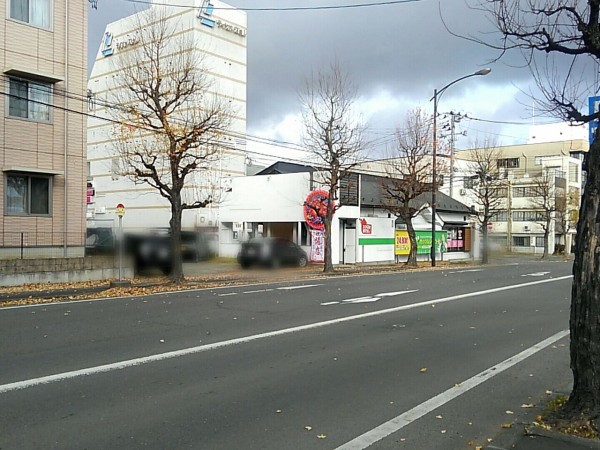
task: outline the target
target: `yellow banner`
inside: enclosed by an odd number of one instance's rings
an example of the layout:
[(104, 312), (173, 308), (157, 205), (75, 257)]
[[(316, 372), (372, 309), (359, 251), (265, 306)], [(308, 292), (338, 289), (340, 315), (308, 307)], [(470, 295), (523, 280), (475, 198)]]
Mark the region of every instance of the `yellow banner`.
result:
[(401, 230), (395, 230), (395, 255), (408, 255), (410, 251), (410, 241), (409, 236), (407, 231)]

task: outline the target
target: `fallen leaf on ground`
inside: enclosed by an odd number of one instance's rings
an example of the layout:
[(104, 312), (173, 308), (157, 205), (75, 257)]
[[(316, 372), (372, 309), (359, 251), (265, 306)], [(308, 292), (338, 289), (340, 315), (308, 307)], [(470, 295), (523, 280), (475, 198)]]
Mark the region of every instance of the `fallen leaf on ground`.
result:
[(514, 414), (514, 412), (509, 410), (506, 410), (506, 414)]
[(320, 434), (316, 436), (318, 437), (316, 438), (321, 439), (325, 439), (327, 436), (323, 434)]
[(278, 409), (277, 411), (276, 409), (276, 413), (282, 413), (282, 410)]
[(501, 428), (506, 428), (504, 429), (512, 428), (512, 423), (503, 423), (501, 426)]
[(446, 430), (441, 430), (441, 433), (444, 434), (446, 433)]
[(305, 426), (304, 429), (308, 431), (311, 431), (312, 429), (312, 427), (310, 426)]
[(437, 419), (441, 419), (444, 418), (440, 415), (436, 416)]
[(534, 405), (530, 403), (528, 404), (523, 404), (522, 403), (521, 408), (533, 408), (534, 406)]
[(425, 367), (424, 367), (420, 369), (420, 372), (423, 373), (427, 372), (428, 369)]

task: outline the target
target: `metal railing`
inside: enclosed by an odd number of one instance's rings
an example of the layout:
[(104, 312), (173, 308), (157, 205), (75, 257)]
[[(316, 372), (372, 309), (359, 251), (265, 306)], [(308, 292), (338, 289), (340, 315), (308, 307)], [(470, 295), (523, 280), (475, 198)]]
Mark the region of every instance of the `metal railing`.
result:
[(23, 232), (5, 231), (0, 234), (0, 259), (21, 259), (44, 258), (58, 258), (84, 256), (85, 246), (85, 233), (45, 232)]

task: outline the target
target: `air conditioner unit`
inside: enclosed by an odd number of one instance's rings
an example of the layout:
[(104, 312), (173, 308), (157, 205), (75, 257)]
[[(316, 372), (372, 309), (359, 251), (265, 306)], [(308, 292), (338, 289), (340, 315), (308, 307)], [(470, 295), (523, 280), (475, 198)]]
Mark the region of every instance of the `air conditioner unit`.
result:
[(466, 190), (464, 189), (460, 189), (460, 195), (464, 196), (465, 194), (466, 196)]
[(524, 232), (525, 231), (526, 232), (530, 231), (530, 227), (526, 225), (523, 227)]

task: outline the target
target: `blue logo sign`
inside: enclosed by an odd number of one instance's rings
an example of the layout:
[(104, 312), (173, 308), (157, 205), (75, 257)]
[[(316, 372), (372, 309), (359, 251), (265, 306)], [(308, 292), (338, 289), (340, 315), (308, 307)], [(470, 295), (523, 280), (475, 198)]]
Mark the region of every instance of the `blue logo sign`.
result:
[[(589, 105), (589, 109), (588, 113), (591, 115), (597, 113), (600, 109), (600, 96), (593, 97), (588, 98)], [(599, 119), (595, 119), (588, 123), (589, 127), (589, 142), (590, 146), (593, 143), (599, 123)]]
[(215, 20), (211, 18), (214, 9), (214, 5), (208, 0), (203, 0), (201, 6), (198, 10), (196, 15), (200, 20), (202, 24), (212, 28), (215, 26)]
[(114, 51), (113, 46), (113, 38), (112, 33), (107, 31), (104, 35), (101, 50), (102, 55), (106, 57), (112, 55)]

